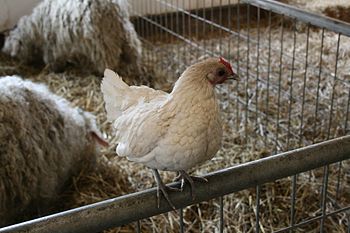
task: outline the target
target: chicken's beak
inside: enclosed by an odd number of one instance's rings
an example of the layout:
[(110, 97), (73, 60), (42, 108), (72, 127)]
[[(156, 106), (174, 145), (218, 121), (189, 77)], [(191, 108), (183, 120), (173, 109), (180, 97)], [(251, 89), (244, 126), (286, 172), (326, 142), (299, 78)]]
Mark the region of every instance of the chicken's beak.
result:
[(234, 74), (230, 76), (229, 75), (228, 80), (234, 80), (239, 81), (240, 80), (239, 76), (235, 73), (232, 73)]

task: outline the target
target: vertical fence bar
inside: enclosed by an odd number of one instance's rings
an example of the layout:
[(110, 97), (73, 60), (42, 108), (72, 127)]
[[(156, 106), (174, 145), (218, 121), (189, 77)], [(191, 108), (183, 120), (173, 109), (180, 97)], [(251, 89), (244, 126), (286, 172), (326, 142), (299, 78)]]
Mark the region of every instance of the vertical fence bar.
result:
[[(164, 14), (165, 18), (165, 27), (168, 29), (170, 29), (168, 21), (168, 14), (171, 15), (170, 11), (169, 13), (166, 13)], [(170, 34), (167, 32), (165, 32), (166, 36), (166, 39), (167, 43), (170, 43), (171, 39), (170, 41)], [(168, 11), (168, 7), (166, 7), (164, 6), (166, 11)]]
[[(156, 40), (160, 40), (160, 31), (161, 29), (157, 27), (153, 24), (149, 22), (148, 38), (149, 38), (154, 41), (153, 42), (152, 46), (158, 41)], [(154, 12), (155, 12), (154, 0), (149, 0), (148, 8), (149, 8), (147, 12), (148, 12), (148, 19), (152, 20), (153, 21), (157, 21), (155, 20), (157, 19), (153, 18), (155, 14)], [(151, 64), (155, 62), (155, 58), (156, 58), (155, 54), (153, 51), (153, 47), (152, 50), (150, 52), (150, 56)]]
[(179, 221), (180, 229), (180, 233), (183, 233), (184, 231), (184, 227), (183, 212), (183, 208), (179, 209)]
[[(153, 32), (154, 27), (155, 26), (148, 21), (147, 20), (146, 34), (148, 39), (151, 40), (155, 40), (155, 38), (152, 38), (151, 35), (156, 33)], [(154, 9), (151, 7), (153, 6), (152, 2), (153, 2), (152, 0), (148, 0), (146, 4), (146, 8), (147, 16), (146, 14), (147, 19), (152, 20), (152, 14)], [(152, 60), (153, 52), (152, 54), (150, 50), (150, 62), (152, 62)]]
[[(295, 211), (296, 195), (296, 189), (297, 179), (297, 175), (294, 175), (292, 178), (292, 185), (291, 202), (291, 211), (290, 215), (291, 213), (290, 219), (291, 217), (290, 226), (291, 227), (293, 227), (295, 223)], [(294, 231), (293, 229), (288, 232), (292, 233), (294, 232)]]
[[(223, 38), (222, 33), (222, 29), (219, 29), (219, 52), (222, 57), (222, 36)], [(222, 25), (223, 25), (222, 22), (222, 0), (220, 0), (219, 11), (219, 24)]]
[[(192, 40), (191, 41), (193, 40), (192, 31), (191, 18), (193, 17), (189, 16), (188, 17), (188, 39)], [(189, 64), (191, 64), (192, 60), (191, 58), (193, 54), (191, 53), (193, 52), (192, 49), (193, 49), (191, 45), (189, 43), (188, 47), (190, 62)], [(189, 13), (191, 13), (190, 11), (189, 9)]]
[(323, 233), (324, 231), (324, 224), (326, 217), (326, 207), (327, 193), (328, 183), (329, 165), (328, 165), (324, 167), (324, 174), (322, 190), (322, 201), (321, 206), (322, 216), (320, 226), (320, 232)]
[[(210, 18), (211, 22), (214, 22), (214, 0), (211, 0), (210, 14)], [(214, 25), (212, 24), (210, 24), (210, 35), (213, 36), (214, 34)], [(215, 51), (215, 47), (213, 39), (211, 42), (211, 50), (209, 51), (213, 52)]]
[[(325, 30), (323, 27), (322, 31), (321, 42), (320, 54), (319, 67), (318, 79), (317, 83), (316, 98), (315, 115), (314, 127), (313, 132), (314, 130), (314, 135), (316, 135), (317, 129), (317, 121), (318, 117), (319, 101), (320, 87), (322, 71), (323, 62), (322, 64), (323, 58), (323, 54), (324, 38), (324, 34)], [(315, 139), (314, 138), (313, 143), (315, 143)]]
[(342, 162), (339, 162), (338, 164), (337, 175), (338, 173), (337, 177), (336, 192), (336, 196), (335, 198), (336, 204), (339, 199), (339, 197), (341, 182), (341, 174), (342, 166)]
[[(169, 20), (169, 24), (172, 31), (176, 32), (176, 29), (175, 25), (174, 20), (176, 18), (176, 14), (175, 16), (176, 13), (172, 13), (170, 18)], [(176, 38), (169, 33), (169, 37), (171, 38), (171, 42), (176, 43)], [(170, 4), (173, 5), (173, 0), (171, 0)]]
[[(148, 38), (150, 38), (150, 30), (151, 26), (149, 22), (144, 22), (146, 23), (145, 32)], [(149, 14), (150, 10), (149, 8), (150, 6), (150, 0), (149, 0), (146, 2), (146, 6), (145, 6), (147, 10), (147, 12), (146, 10), (147, 14)], [(152, 53), (151, 55), (151, 51), (149, 51), (148, 65), (150, 65), (152, 63), (151, 59)], [(147, 18), (149, 18), (149, 16), (150, 15), (146, 15)]]
[[(152, 20), (160, 25), (162, 25), (162, 17), (159, 12), (161, 12), (161, 3), (155, 0), (152, 0), (152, 1), (154, 5), (151, 7), (153, 10), (154, 11), (152, 16), (151, 19), (154, 19)], [(158, 39), (154, 42), (157, 43), (161, 43), (163, 39), (163, 29), (154, 24), (152, 24), (154, 28), (154, 33), (157, 34)], [(153, 61), (159, 60), (157, 58), (157, 57), (156, 53), (152, 52), (153, 56)], [(164, 70), (164, 63), (163, 61), (159, 61), (161, 62), (160, 64), (163, 70)], [(158, 12), (157, 10), (158, 8)]]
[[(196, 19), (195, 33), (195, 37), (198, 42), (199, 40), (199, 21), (200, 20)], [(196, 0), (196, 15), (199, 16), (199, 0)], [(200, 56), (200, 50), (198, 46), (197, 48), (196, 58), (197, 60)]]
[[(232, 26), (231, 9), (231, 0), (228, 0), (227, 18), (227, 25), (229, 26), (227, 26), (230, 31), (231, 34), (232, 30)], [(228, 46), (228, 55), (227, 59), (230, 60), (231, 60), (231, 37), (232, 39), (231, 35), (229, 35)]]
[(348, 132), (348, 123), (349, 117), (350, 101), (350, 89), (349, 87), (348, 94), (348, 98), (346, 110), (345, 121), (344, 126), (345, 134), (349, 133)]
[[(160, 24), (158, 25), (164, 26), (163, 21), (163, 17), (166, 17), (164, 13), (164, 15), (161, 13), (163, 8), (163, 6), (162, 2), (158, 1), (155, 2), (157, 2), (155, 8), (154, 6), (155, 11), (154, 16), (153, 14), (154, 19), (159, 19), (154, 21)], [(156, 28), (159, 28), (159, 40), (158, 44), (160, 41), (163, 45), (165, 38), (165, 31), (161, 28), (155, 25)], [(163, 70), (166, 69), (167, 69), (167, 65), (165, 64), (164, 60), (161, 60), (161, 66)], [(155, 53), (152, 53), (155, 55), (155, 59), (157, 59)], [(158, 9), (158, 14), (157, 11), (157, 7)], [(164, 53), (163, 57), (165, 55)], [(157, 6), (158, 4), (158, 8)], [(163, 54), (163, 51), (162, 52)]]
[[(178, 11), (176, 11), (176, 28), (177, 34), (181, 35), (180, 30), (180, 12)], [(178, 58), (177, 64), (181, 59), (180, 55), (181, 53), (180, 54), (181, 43), (183, 42), (179, 41), (177, 45), (177, 60)], [(176, 0), (175, 5), (176, 3), (176, 7), (179, 7), (179, 0)]]
[(334, 79), (334, 83), (332, 88), (331, 103), (330, 108), (329, 119), (327, 135), (327, 139), (330, 139), (331, 129), (333, 117), (334, 102), (335, 90), (336, 85), (337, 81), (338, 62), (339, 53), (340, 41), (341, 34), (339, 32), (338, 37), (337, 44), (336, 57), (335, 64)]
[(249, 106), (248, 108), (249, 102), (249, 92), (248, 94), (249, 86), (249, 80), (250, 60), (250, 6), (248, 3), (247, 8), (247, 53), (246, 70), (245, 89), (245, 117), (244, 122), (245, 142), (247, 146), (248, 144), (248, 122)]
[(292, 61), (291, 67), (290, 84), (289, 97), (288, 116), (287, 137), (287, 148), (290, 149), (290, 145), (291, 129), (292, 112), (293, 98), (293, 86), (295, 65), (295, 61), (296, 43), (297, 38), (296, 29), (296, 25), (297, 21), (295, 18), (293, 21), (293, 42)]
[(283, 54), (283, 46), (284, 28), (284, 15), (282, 15), (281, 24), (280, 46), (279, 68), (278, 87), (277, 106), (276, 126), (275, 145), (275, 154), (279, 153), (278, 152), (278, 140), (280, 124), (279, 125), (280, 114), (281, 100), (280, 102), (281, 96), (281, 88), (282, 72)]
[[(203, 19), (205, 19), (206, 19), (206, 3), (205, 3), (206, 1), (203, 2), (203, 7), (202, 11), (203, 15)], [(203, 38), (206, 34), (206, 23), (204, 20), (202, 21), (203, 25), (202, 23), (203, 27), (202, 36)], [(203, 39), (203, 48), (205, 52), (207, 48), (205, 47), (207, 47), (206, 44), (206, 40)]]
[(307, 28), (307, 35), (306, 42), (305, 61), (305, 70), (303, 80), (303, 87), (302, 96), (301, 115), (299, 133), (299, 146), (303, 145), (302, 144), (304, 121), (304, 115), (305, 103), (306, 87), (306, 83), (308, 71), (308, 62), (309, 48), (310, 30), (310, 26), (308, 23)]
[[(230, 33), (232, 33), (232, 22), (233, 20), (231, 16), (232, 14), (231, 10), (232, 10), (231, 4), (231, 0), (228, 0), (227, 18), (227, 26), (230, 31)], [(232, 34), (230, 34), (228, 36), (227, 54), (227, 58), (230, 62), (232, 61), (231, 48)], [(233, 117), (235, 108), (233, 107), (228, 109), (231, 116), (231, 113)], [(234, 101), (231, 95), (228, 94), (228, 99), (230, 102), (234, 102)], [(229, 85), (227, 85), (228, 93), (232, 90)]]
[[(145, 20), (144, 19), (145, 25), (145, 39), (150, 39), (150, 28), (151, 26), (149, 22)], [(149, 45), (147, 60), (149, 66), (152, 62), (151, 59), (152, 55), (151, 48)], [(146, 5), (145, 4), (145, 9), (148, 9), (149, 5), (149, 1), (145, 1)], [(148, 16), (150, 15), (145, 15), (146, 18), (150, 17)], [(149, 14), (148, 12), (145, 14)]]
[[(182, 11), (182, 35), (185, 39), (186, 37), (186, 30), (185, 32), (186, 27), (185, 20), (186, 16), (184, 11)], [(188, 61), (187, 63), (186, 49), (187, 45), (188, 44), (184, 43), (182, 54), (183, 57), (182, 58), (184, 62), (186, 65), (187, 67)], [(185, 0), (182, 0), (182, 7), (184, 10), (185, 3), (186, 5)]]
[(258, 115), (259, 105), (258, 99), (259, 91), (259, 68), (260, 62), (259, 64), (260, 56), (260, 7), (258, 7), (257, 10), (257, 43), (256, 48), (257, 52), (256, 61), (256, 77), (255, 100), (256, 105), (255, 112), (255, 126), (257, 130), (259, 128), (258, 123), (258, 119), (259, 113)]
[[(170, 13), (164, 13), (164, 18), (165, 18), (164, 20), (165, 28), (170, 29), (169, 23), (168, 20), (168, 14), (172, 14)], [(166, 30), (165, 33), (164, 31), (165, 35), (164, 41), (165, 39), (166, 43), (170, 43), (171, 41), (171, 36)], [(167, 75), (170, 76), (171, 74), (171, 67), (170, 69), (169, 64), (168, 62), (164, 65), (166, 65), (165, 68), (167, 72)], [(165, 11), (169, 10), (168, 9), (168, 7), (165, 7), (165, 4), (164, 7)]]
[[(236, 36), (237, 44), (237, 56), (236, 60), (237, 70), (237, 74), (240, 75), (240, 0), (238, 0), (237, 7), (237, 20), (236, 24), (237, 28), (237, 38)], [(240, 105), (238, 95), (239, 97), (239, 81), (236, 85), (235, 91), (236, 93), (236, 132), (239, 132), (240, 119), (239, 106)]]
[[(145, 40), (145, 33), (146, 23), (144, 19), (142, 18), (140, 18), (140, 34), (142, 39)], [(147, 49), (145, 53), (144, 51), (145, 57), (145, 63), (148, 64), (148, 56), (149, 58), (148, 54), (149, 50)], [(143, 3), (140, 3), (142, 7), (142, 9), (145, 9), (144, 3), (146, 2), (144, 1), (141, 2)], [(145, 44), (144, 42), (143, 45)]]
[(260, 232), (260, 201), (261, 187), (262, 186), (258, 185), (256, 187), (256, 223), (255, 232), (258, 233)]
[[(266, 111), (265, 124), (266, 130), (267, 132), (269, 113), (268, 115), (269, 105), (269, 92), (271, 68), (271, 25), (271, 13), (272, 15), (271, 11), (269, 11), (268, 22), (268, 26), (269, 30), (268, 35), (268, 60), (267, 75), (266, 94), (265, 111)], [(265, 145), (266, 147), (267, 143), (267, 136), (265, 136), (265, 141), (264, 139)]]
[[(139, 31), (137, 32), (139, 37), (142, 39), (144, 39), (144, 20), (143, 20), (141, 12), (137, 12), (138, 17), (137, 22)], [(143, 53), (142, 57), (145, 62), (146, 62), (147, 56), (147, 54), (144, 49), (142, 52)], [(142, 9), (144, 9), (143, 4), (145, 2), (140, 2), (141, 8)], [(145, 43), (142, 43), (142, 46), (144, 47)], [(148, 50), (147, 48), (146, 52)]]
[(219, 199), (220, 211), (220, 221), (219, 232), (222, 233), (223, 233), (224, 229), (224, 207), (223, 209), (224, 204), (223, 200), (223, 196), (222, 195)]

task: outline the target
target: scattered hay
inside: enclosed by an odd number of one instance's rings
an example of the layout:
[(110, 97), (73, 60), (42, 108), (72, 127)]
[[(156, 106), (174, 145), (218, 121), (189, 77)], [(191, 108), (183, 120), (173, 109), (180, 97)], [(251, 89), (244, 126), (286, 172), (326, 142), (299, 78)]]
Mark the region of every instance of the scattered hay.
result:
[(74, 178), (72, 187), (69, 188), (67, 192), (62, 195), (62, 197), (66, 197), (69, 200), (65, 203), (66, 209), (68, 209), (83, 206), (92, 203), (129, 193), (134, 191), (129, 181), (126, 179), (128, 175), (126, 171), (117, 164), (113, 164), (109, 159), (103, 156), (99, 160), (97, 166), (93, 169), (87, 168)]
[[(285, 59), (282, 68), (280, 110), (277, 109), (279, 77), (279, 45), (280, 30), (276, 29), (272, 30), (272, 49), (269, 92), (267, 95), (267, 82), (268, 47), (265, 42), (269, 31), (265, 28), (261, 28), (261, 41), (265, 41), (260, 48), (259, 66), (256, 65), (256, 44), (251, 43), (249, 55), (246, 40), (240, 39), (240, 72), (242, 80), (239, 85), (227, 85), (218, 90), (224, 111), (225, 133), (222, 150), (211, 160), (193, 169), (196, 173), (201, 174), (264, 157), (276, 151), (282, 151), (319, 141), (325, 140), (328, 136), (333, 137), (342, 135), (347, 132), (344, 127), (349, 90), (349, 84), (338, 79), (335, 91), (335, 105), (330, 135), (328, 135), (329, 105), (332, 98), (334, 80), (330, 74), (334, 69), (334, 56), (336, 36), (328, 33), (324, 51), (324, 72), (321, 76), (320, 101), (317, 118), (315, 118), (315, 95), (317, 91), (319, 52), (319, 31), (311, 31), (310, 35), (308, 75), (304, 86), (305, 55), (305, 32), (298, 32), (297, 47), (297, 63), (295, 61), (292, 99), (289, 94), (291, 85), (290, 74), (292, 70), (290, 57), (293, 46), (293, 33), (286, 28), (284, 38)], [(114, 197), (129, 192), (141, 190), (155, 185), (150, 170), (141, 165), (114, 156), (114, 143), (105, 151), (101, 163), (102, 169), (91, 172), (82, 173), (74, 179), (73, 186), (63, 197), (68, 203), (62, 208), (66, 209)], [(59, 74), (49, 73), (46, 69), (23, 66), (16, 61), (0, 55), (0, 75), (18, 73), (30, 79), (47, 83), (52, 90), (70, 100), (74, 104), (97, 115), (98, 122), (106, 136), (112, 141), (110, 123), (106, 122), (106, 116), (100, 91), (100, 77), (81, 74), (72, 70)], [(290, 222), (291, 178), (286, 178), (261, 186), (260, 209), (261, 232), (268, 232), (288, 226)], [(164, 71), (163, 78), (157, 79), (172, 83), (185, 67), (205, 54), (188, 45), (180, 44), (160, 44), (154, 47), (144, 49), (144, 60), (145, 70), (155, 69)], [(224, 197), (224, 221), (227, 232), (255, 232), (255, 215), (256, 189), (249, 189)], [(323, 168), (297, 175), (296, 209), (295, 222), (319, 215), (323, 172)], [(219, 223), (219, 199), (184, 208), (184, 217), (186, 232), (209, 232), (218, 231)], [(329, 177), (327, 211), (331, 211), (338, 206), (347, 206), (350, 202), (350, 163), (347, 161), (342, 164), (340, 197), (336, 198), (338, 173), (337, 165), (331, 165)], [(142, 232), (179, 232), (179, 215), (173, 211), (165, 214), (142, 220)], [(237, 57), (237, 39), (233, 36), (213, 40), (197, 41), (199, 45), (233, 60)], [(341, 213), (325, 221), (325, 232), (346, 232), (346, 213)], [(342, 46), (338, 77), (346, 79), (348, 73), (349, 49)], [(298, 232), (319, 232), (319, 222), (298, 228)], [(122, 228), (111, 229), (105, 232), (134, 232), (136, 226), (131, 224)], [(305, 85), (304, 124), (300, 122), (301, 95)], [(161, 172), (164, 181), (171, 181), (175, 174), (168, 172)], [(261, 80), (256, 81), (256, 67), (260, 68), (259, 72)], [(155, 71), (147, 74), (152, 78), (159, 73)], [(251, 37), (256, 37), (256, 29), (251, 29)], [(246, 82), (246, 70), (251, 74)], [(277, 115), (280, 127), (276, 129)], [(247, 60), (248, 56), (250, 61), (247, 69)], [(267, 99), (270, 106), (265, 107)], [(248, 111), (244, 106), (248, 102)], [(242, 29), (241, 34), (248, 33)], [(256, 102), (256, 92), (259, 98)], [(291, 106), (291, 115), (288, 107)], [(165, 85), (156, 83), (161, 87)]]
[(294, 5), (315, 13), (322, 14), (326, 16), (344, 21), (350, 23), (350, 2), (347, 0), (331, 0), (333, 1), (327, 0), (286, 0), (287, 3)]

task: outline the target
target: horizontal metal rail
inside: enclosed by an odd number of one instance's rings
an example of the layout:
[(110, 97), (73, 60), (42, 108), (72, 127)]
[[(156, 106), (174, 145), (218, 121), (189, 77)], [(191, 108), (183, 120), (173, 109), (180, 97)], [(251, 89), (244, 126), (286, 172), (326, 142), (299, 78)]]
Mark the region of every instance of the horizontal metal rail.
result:
[(350, 37), (350, 24), (342, 21), (324, 16), (321, 16), (315, 13), (308, 12), (304, 10), (282, 3), (272, 0), (241, 0), (242, 2), (247, 3), (254, 6), (262, 8), (266, 10), (270, 10), (276, 13), (284, 15), (293, 18), (295, 18), (306, 23), (310, 23), (312, 25), (317, 26), (320, 28), (324, 28), (337, 33)]
[[(179, 209), (180, 208), (242, 190), (279, 179), (341, 161), (350, 159), (350, 136), (345, 136), (339, 138), (287, 152), (232, 167), (211, 173), (205, 176), (208, 180), (208, 183), (196, 183), (196, 200), (191, 200), (189, 186), (185, 186), (184, 192), (174, 192), (170, 193), (170, 197)], [(0, 233), (21, 232), (37, 232), (46, 233), (58, 232), (62, 233), (69, 232), (97, 232), (102, 230), (127, 224), (137, 220), (167, 212), (172, 210), (166, 201), (162, 200), (160, 204), (160, 208), (157, 208), (156, 188), (152, 188), (147, 190), (115, 198), (48, 216), (14, 225), (6, 227), (0, 229)], [(170, 186), (178, 186), (180, 183), (174, 183)]]

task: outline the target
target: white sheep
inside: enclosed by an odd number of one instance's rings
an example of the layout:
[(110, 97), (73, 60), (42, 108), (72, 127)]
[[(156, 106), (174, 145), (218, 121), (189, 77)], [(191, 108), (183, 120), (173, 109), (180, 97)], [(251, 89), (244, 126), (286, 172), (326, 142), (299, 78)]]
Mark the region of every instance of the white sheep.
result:
[(50, 92), (46, 86), (23, 80), (16, 76), (0, 77), (0, 226), (2, 226), (40, 214), (44, 214), (48, 212), (67, 182), (71, 179), (74, 174), (78, 173), (85, 167), (94, 166), (99, 150), (98, 143), (105, 144), (96, 125), (94, 116), (77, 108), (71, 107), (68, 101)]
[(3, 52), (17, 58), (26, 63), (38, 62), (42, 61), (55, 71), (62, 71), (65, 66), (71, 64), (83, 70), (102, 74), (106, 67), (115, 70), (124, 75), (132, 73), (140, 73), (141, 51), (141, 45), (133, 26), (129, 19), (128, 6), (127, 0), (44, 0), (35, 8), (30, 16), (23, 16), (19, 21), (16, 28), (11, 31), (5, 40)]

